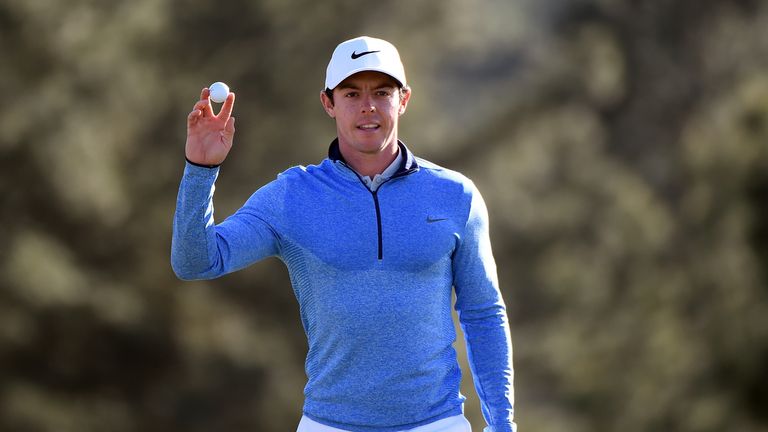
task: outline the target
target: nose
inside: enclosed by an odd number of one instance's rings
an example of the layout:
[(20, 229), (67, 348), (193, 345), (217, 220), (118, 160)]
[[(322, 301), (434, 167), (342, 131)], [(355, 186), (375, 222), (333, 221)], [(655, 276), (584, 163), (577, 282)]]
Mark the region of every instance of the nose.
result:
[(376, 111), (376, 108), (372, 101), (370, 97), (366, 96), (367, 97), (362, 98), (361, 105), (361, 112), (364, 113), (368, 113), (368, 112), (372, 113)]

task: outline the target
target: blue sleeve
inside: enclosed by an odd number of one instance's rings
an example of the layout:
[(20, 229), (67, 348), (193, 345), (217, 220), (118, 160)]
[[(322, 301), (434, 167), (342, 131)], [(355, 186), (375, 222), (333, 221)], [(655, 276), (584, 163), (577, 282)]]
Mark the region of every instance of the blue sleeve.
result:
[(490, 241), (487, 208), (478, 190), (470, 183), (471, 202), (467, 221), (453, 260), (454, 285), (457, 298), (455, 305), (466, 341), (469, 363), (485, 420), (489, 425), (486, 432), (513, 432), (517, 429), (514, 420), (514, 401), (512, 347), (506, 308), (498, 286), (497, 272)]
[(215, 224), (213, 203), (214, 185), (219, 169), (200, 167), (187, 163), (179, 190), (173, 225), (171, 256), (172, 267), (177, 276), (182, 280), (211, 279), (235, 271), (264, 258), (278, 254), (279, 246), (279, 236), (274, 226), (275, 200), (279, 198), (271, 194), (277, 188), (270, 183), (252, 195), (243, 207), (219, 225)]

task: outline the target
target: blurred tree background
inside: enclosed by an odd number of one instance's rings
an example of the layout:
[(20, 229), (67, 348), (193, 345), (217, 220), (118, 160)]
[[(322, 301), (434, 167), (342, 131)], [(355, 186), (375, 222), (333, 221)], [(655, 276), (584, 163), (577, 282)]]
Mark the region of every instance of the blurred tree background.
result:
[[(236, 143), (217, 184), (217, 219), (230, 214), (257, 188), (291, 165), (316, 163), (324, 157), (335, 130), (318, 102), (329, 55), (339, 41), (363, 34), (386, 38), (399, 47), (415, 94), (401, 125), (401, 136), (417, 154), (474, 178), (489, 204), (494, 249), (511, 321), (515, 349), (517, 418), (521, 431), (550, 432), (625, 431), (768, 431), (768, 3), (760, 0), (453, 0), (368, 2), (289, 0), (68, 0), (0, 0), (0, 176), (0, 236), (0, 431), (292, 431), (301, 415), (306, 343), (287, 273), (278, 260), (269, 260), (216, 281), (185, 283), (174, 278), (169, 263), (171, 220), (184, 161), (185, 119), (203, 86), (221, 79), (238, 94)], [(469, 376), (465, 374), (468, 416), (478, 432), (483, 424)]]

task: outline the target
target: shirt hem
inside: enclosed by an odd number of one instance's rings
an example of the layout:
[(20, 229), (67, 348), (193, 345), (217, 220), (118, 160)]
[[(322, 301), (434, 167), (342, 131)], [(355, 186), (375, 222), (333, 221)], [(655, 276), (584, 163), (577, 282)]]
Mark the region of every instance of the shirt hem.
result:
[(331, 420), (318, 417), (303, 410), (303, 415), (318, 423), (328, 426), (352, 432), (398, 432), (405, 431), (450, 417), (457, 415), (463, 414), (463, 404), (462, 404), (436, 416), (417, 422), (391, 426), (371, 426), (353, 425), (345, 423), (336, 422)]

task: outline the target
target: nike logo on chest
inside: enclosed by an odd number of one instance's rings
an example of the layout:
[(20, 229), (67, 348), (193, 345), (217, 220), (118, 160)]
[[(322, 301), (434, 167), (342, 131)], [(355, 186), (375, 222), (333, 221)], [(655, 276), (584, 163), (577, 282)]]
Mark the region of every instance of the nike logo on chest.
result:
[(449, 218), (441, 218), (437, 217), (427, 216), (426, 222), (429, 223), (433, 223), (447, 220)]

